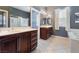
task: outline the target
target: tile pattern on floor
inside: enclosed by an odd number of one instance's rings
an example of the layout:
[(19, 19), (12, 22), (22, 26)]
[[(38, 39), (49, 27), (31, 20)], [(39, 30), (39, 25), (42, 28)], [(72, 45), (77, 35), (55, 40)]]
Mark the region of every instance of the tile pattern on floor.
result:
[(38, 42), (38, 47), (31, 53), (69, 53), (70, 51), (70, 39), (66, 37), (54, 36), (53, 35), (47, 40), (39, 39)]

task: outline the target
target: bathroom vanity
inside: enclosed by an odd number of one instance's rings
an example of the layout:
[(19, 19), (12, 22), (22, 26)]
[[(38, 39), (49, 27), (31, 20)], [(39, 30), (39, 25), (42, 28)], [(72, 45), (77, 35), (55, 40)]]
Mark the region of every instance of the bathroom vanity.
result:
[(48, 25), (42, 25), (40, 28), (40, 38), (45, 40), (49, 38), (53, 33), (53, 29), (52, 26)]
[(33, 51), (37, 46), (37, 29), (29, 28), (11, 28), (13, 29), (9, 28), (8, 30), (2, 31), (0, 33), (0, 53), (25, 53)]

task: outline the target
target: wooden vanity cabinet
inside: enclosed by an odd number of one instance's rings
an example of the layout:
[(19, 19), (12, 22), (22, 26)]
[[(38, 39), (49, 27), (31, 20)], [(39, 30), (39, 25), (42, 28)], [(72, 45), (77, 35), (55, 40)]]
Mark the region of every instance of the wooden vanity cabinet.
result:
[(21, 53), (27, 53), (33, 51), (37, 46), (37, 31), (35, 30), (33, 31), (25, 32), (17, 33), (5, 36), (0, 36), (0, 53), (3, 53), (1, 52), (6, 53), (16, 53), (14, 52), (18, 53), (16, 52)]
[(52, 27), (48, 27), (50, 28), (40, 28), (40, 38), (45, 40), (49, 38), (53, 33), (53, 31)]
[(34, 50), (37, 46), (37, 31), (35, 30), (36, 31), (32, 31), (19, 34), (18, 40), (17, 43), (18, 41), (17, 46), (18, 44), (17, 48), (18, 46), (18, 52), (23, 52), (21, 53), (26, 52), (30, 52)]

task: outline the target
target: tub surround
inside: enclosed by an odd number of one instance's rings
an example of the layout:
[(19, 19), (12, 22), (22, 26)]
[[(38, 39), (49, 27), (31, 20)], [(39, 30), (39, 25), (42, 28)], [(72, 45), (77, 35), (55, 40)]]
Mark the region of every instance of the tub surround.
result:
[(24, 28), (26, 27), (15, 27), (17, 28), (13, 27), (15, 28), (3, 28), (3, 31), (1, 27), (0, 32), (0, 52), (3, 53), (9, 52), (10, 53), (15, 53), (19, 52), (24, 53), (30, 52), (36, 48), (37, 46), (37, 29), (34, 29), (30, 27)]

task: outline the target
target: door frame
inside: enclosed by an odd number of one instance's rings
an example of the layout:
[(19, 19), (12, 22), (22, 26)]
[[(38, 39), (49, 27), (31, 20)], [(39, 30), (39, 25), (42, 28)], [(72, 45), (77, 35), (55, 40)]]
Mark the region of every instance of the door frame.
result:
[[(70, 7), (65, 7), (67, 8), (66, 15), (66, 19), (67, 17), (66, 22), (66, 26), (65, 30), (68, 31), (70, 31)], [(60, 21), (58, 19), (58, 15), (57, 17), (56, 13), (58, 10), (59, 9), (55, 9), (55, 29), (58, 30), (59, 30), (59, 26), (57, 22)], [(58, 13), (57, 12), (57, 14), (58, 14)]]
[(6, 27), (8, 27), (8, 11), (6, 10), (0, 9), (0, 11), (5, 13), (5, 15)]
[(66, 24), (67, 22), (66, 29), (68, 31), (70, 31), (70, 7), (66, 7), (67, 9), (67, 14), (68, 12), (67, 17)]
[(39, 11), (36, 9), (31, 7), (31, 17), (30, 15), (31, 23), (31, 28), (32, 26), (32, 10), (33, 10), (38, 13), (38, 18), (37, 23), (38, 29), (37, 27), (38, 33), (38, 39), (40, 39), (40, 11)]

